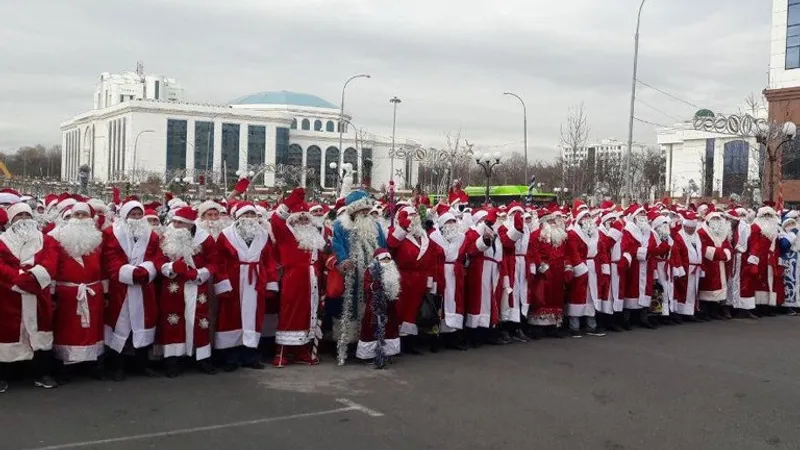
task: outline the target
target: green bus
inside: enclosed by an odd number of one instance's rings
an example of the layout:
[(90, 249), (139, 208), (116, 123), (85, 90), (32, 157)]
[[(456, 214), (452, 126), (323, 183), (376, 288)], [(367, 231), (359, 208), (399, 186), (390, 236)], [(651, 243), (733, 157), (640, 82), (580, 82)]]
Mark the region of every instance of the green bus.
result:
[[(521, 185), (490, 186), (489, 198), (492, 203), (498, 205), (511, 203), (513, 201), (518, 201), (524, 204), (528, 197), (528, 186)], [(485, 186), (468, 186), (464, 190), (469, 196), (469, 207), (480, 207), (485, 201)], [(557, 194), (541, 192), (535, 187), (530, 197), (533, 205), (540, 206), (546, 205), (557, 200)], [(436, 204), (441, 196), (431, 196), (432, 204)]]

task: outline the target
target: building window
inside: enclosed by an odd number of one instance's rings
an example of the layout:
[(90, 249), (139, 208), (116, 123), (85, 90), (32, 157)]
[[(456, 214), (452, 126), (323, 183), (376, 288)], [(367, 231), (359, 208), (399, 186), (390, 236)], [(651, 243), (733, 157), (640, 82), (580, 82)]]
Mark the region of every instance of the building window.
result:
[(788, 0), (787, 25), (786, 54), (785, 69), (791, 69), (800, 68), (800, 0)]
[(210, 175), (209, 171), (213, 170), (214, 138), (214, 122), (197, 121), (195, 125), (194, 160), (194, 167), (195, 173), (202, 172), (206, 172), (206, 179)]
[(222, 167), (229, 183), (235, 183), (237, 179), (236, 172), (239, 168), (239, 154), (240, 150), (239, 146), (240, 138), (240, 125), (237, 124), (223, 123), (222, 128), (221, 159)]
[(318, 146), (312, 145), (306, 151), (306, 187), (313, 188), (317, 188), (321, 187), (320, 182), (321, 151), (321, 150)]
[(373, 152), (371, 148), (362, 148), (361, 165), (362, 163), (362, 177), (361, 175), (362, 184), (367, 187), (371, 187), (372, 170), (373, 162), (372, 156)]
[(113, 155), (112, 148), (113, 137), (112, 136), (112, 123), (110, 120), (107, 124), (106, 138), (107, 144), (106, 146), (107, 150), (107, 178), (109, 181), (113, 181), (112, 176), (112, 153)]
[(297, 120), (296, 118), (292, 119), (292, 120), (290, 128), (293, 129), (297, 129)]
[(326, 131), (329, 132), (334, 132), (335, 130), (335, 126), (333, 121), (328, 121), (326, 124)]
[[(796, 136), (790, 144), (786, 144), (781, 147), (781, 153), (780, 155), (783, 178), (789, 180), (800, 180), (800, 153), (800, 140)], [(763, 152), (761, 156), (763, 159)]]
[[(327, 147), (325, 154), (325, 164), (324, 168), (325, 172), (325, 186), (328, 188), (333, 188), (337, 186), (339, 158), (339, 150), (335, 147)], [(336, 163), (337, 167), (333, 168), (330, 167), (331, 163)]]
[(724, 145), (723, 162), (723, 174), (722, 195), (727, 196), (734, 194), (743, 194), (745, 185), (748, 177), (749, 149), (749, 145), (746, 141), (740, 140), (729, 142)]
[(314, 131), (322, 131), (322, 121), (320, 120), (315, 120), (314, 125)]
[(126, 162), (126, 129), (127, 119), (123, 118), (121, 122), (122, 129), (121, 138), (121, 169), (122, 173), (125, 173), (126, 167), (125, 160)]
[(287, 165), (297, 167), (302, 167), (302, 162), (303, 152), (302, 147), (296, 144), (290, 144), (288, 152)]
[[(248, 166), (259, 166), (265, 163), (266, 135), (266, 127), (262, 126), (248, 125), (248, 137), (247, 162)], [(264, 175), (262, 174), (252, 181), (256, 184), (264, 184)]]
[(187, 120), (182, 120), (168, 119), (167, 124), (167, 140), (166, 163), (166, 169), (168, 172), (184, 168), (186, 163), (186, 151), (187, 143), (186, 139), (187, 133)]
[(307, 119), (303, 119), (302, 122), (301, 129), (306, 131), (310, 130), (310, 121)]
[(703, 160), (703, 196), (713, 196), (714, 168), (714, 159), (715, 139), (711, 138), (706, 140), (706, 148)]
[(275, 165), (283, 165), (287, 164), (288, 160), (289, 138), (289, 130), (285, 128), (280, 128), (280, 127), (276, 129), (276, 146)]
[(354, 171), (358, 171), (358, 156), (356, 148), (347, 148), (344, 153), (343, 162), (348, 163), (352, 165)]

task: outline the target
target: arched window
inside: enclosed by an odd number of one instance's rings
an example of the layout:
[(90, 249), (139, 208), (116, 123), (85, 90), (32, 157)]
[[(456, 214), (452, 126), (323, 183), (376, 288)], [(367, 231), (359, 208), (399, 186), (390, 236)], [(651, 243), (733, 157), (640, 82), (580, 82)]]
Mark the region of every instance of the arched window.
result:
[(329, 164), (336, 163), (338, 167), (339, 159), (339, 150), (335, 147), (327, 147), (325, 154), (325, 163), (324, 167), (325, 173), (325, 187), (330, 188), (334, 188), (337, 186), (338, 168), (331, 168)]
[(329, 132), (334, 132), (335, 130), (335, 126), (333, 121), (328, 121), (326, 124), (326, 131)]
[(317, 188), (321, 187), (320, 183), (321, 157), (321, 150), (318, 146), (312, 145), (305, 151), (307, 152), (306, 157), (306, 187), (313, 188)]
[(297, 129), (297, 120), (296, 118), (292, 119), (292, 120), (290, 128), (293, 129)]
[(297, 144), (290, 144), (288, 152), (287, 165), (292, 166), (301, 167), (302, 165), (303, 149)]
[(314, 125), (314, 131), (322, 131), (322, 121), (320, 120), (315, 120)]
[(749, 145), (745, 140), (736, 140), (724, 144), (723, 163), (723, 196), (728, 196), (732, 194), (742, 194), (748, 177)]
[(310, 130), (310, 121), (307, 119), (303, 119), (301, 125), (301, 129), (304, 130)]
[(358, 170), (358, 154), (356, 149), (352, 148), (347, 148), (344, 153), (343, 162), (351, 164), (354, 170)]
[(362, 166), (362, 171), (361, 176), (362, 184), (367, 187), (371, 187), (371, 183), (373, 162), (373, 153), (372, 148), (362, 148), (362, 156), (361, 160)]

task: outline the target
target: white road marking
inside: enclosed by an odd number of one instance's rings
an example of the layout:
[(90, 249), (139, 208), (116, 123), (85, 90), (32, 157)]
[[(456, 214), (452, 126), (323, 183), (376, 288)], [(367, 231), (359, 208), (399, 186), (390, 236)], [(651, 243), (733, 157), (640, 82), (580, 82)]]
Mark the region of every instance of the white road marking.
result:
[(53, 450), (70, 449), (132, 441), (173, 436), (231, 428), (255, 425), (289, 420), (328, 415), (353, 411), (357, 411), (372, 417), (381, 417), (383, 414), (347, 399), (342, 398), (335, 401), (346, 406), (334, 409), (294, 414), (276, 417), (268, 417), (259, 419), (181, 429), (152, 433), (124, 436), (120, 437), (39, 447), (31, 448), (26, 450)]

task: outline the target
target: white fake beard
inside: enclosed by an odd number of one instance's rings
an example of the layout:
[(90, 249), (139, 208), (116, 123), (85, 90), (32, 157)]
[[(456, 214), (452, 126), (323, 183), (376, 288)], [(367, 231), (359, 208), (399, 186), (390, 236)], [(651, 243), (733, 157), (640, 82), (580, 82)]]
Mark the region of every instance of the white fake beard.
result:
[(540, 239), (556, 247), (560, 246), (563, 243), (567, 236), (567, 233), (565, 229), (551, 223), (547, 222), (543, 224)]
[(590, 237), (594, 237), (597, 233), (597, 226), (594, 221), (589, 220), (591, 221), (583, 221), (580, 226), (583, 231), (586, 235)]
[(234, 220), (229, 216), (220, 216), (219, 222), (221, 223), (221, 229), (222, 229), (226, 228), (234, 223)]
[(93, 218), (85, 219), (71, 219), (63, 226), (59, 228), (54, 237), (62, 246), (69, 256), (74, 258), (78, 258), (86, 255), (97, 249), (102, 242), (102, 232), (97, 228)]
[(242, 217), (242, 218), (235, 220), (235, 228), (240, 237), (247, 242), (251, 242), (259, 231), (263, 229), (259, 223), (259, 219), (255, 218)]
[(634, 224), (638, 227), (641, 232), (646, 233), (650, 231), (651, 229), (649, 222), (648, 222), (646, 217), (641, 217), (637, 216), (634, 220)]
[(353, 223), (353, 228), (358, 238), (372, 243), (377, 242), (378, 233), (376, 225), (373, 219), (367, 215), (358, 215)]
[(215, 239), (216, 239), (224, 228), (223, 224), (221, 220), (201, 220), (198, 224), (199, 227), (207, 232)]
[(11, 224), (4, 235), (14, 243), (21, 245), (29, 242), (40, 237), (42, 233), (38, 230), (37, 223), (34, 219), (22, 219)]
[(152, 230), (151, 226), (147, 220), (143, 218), (141, 219), (131, 219), (129, 218), (124, 221), (130, 234), (137, 240), (145, 237), (149, 236)]
[(730, 224), (727, 220), (712, 220), (707, 222), (707, 226), (710, 232), (717, 240), (726, 239), (732, 232)]
[(538, 229), (540, 225), (538, 220), (539, 219), (535, 217), (528, 223), (526, 223), (528, 230), (532, 232)]
[(326, 216), (312, 216), (312, 220), (311, 218), (312, 223), (316, 228), (320, 229), (324, 228)]
[(175, 261), (182, 259), (188, 262), (195, 255), (199, 252), (200, 247), (195, 245), (193, 237), (190, 230), (185, 228), (179, 229), (171, 226), (165, 228), (161, 241), (161, 250), (170, 260)]
[(422, 236), (425, 232), (421, 224), (421, 220), (419, 216), (414, 216), (409, 227), (409, 233), (413, 236), (418, 238)]
[(669, 224), (665, 223), (658, 226), (655, 231), (660, 240), (665, 240), (669, 237), (670, 233)]
[(291, 229), (299, 248), (303, 250), (311, 251), (316, 250), (322, 250), (325, 246), (325, 241), (319, 230), (313, 222), (305, 225), (292, 225)]
[(771, 241), (777, 238), (779, 230), (778, 222), (773, 219), (769, 219), (762, 217), (755, 219), (754, 224), (759, 226), (761, 230), (762, 235)]
[(382, 276), (382, 282), (387, 300), (392, 301), (397, 299), (400, 292), (400, 274), (394, 261), (384, 263), (380, 263), (383, 271)]
[(460, 228), (458, 223), (449, 223), (442, 226), (440, 231), (444, 239), (448, 242), (452, 242), (458, 238), (463, 233)]

